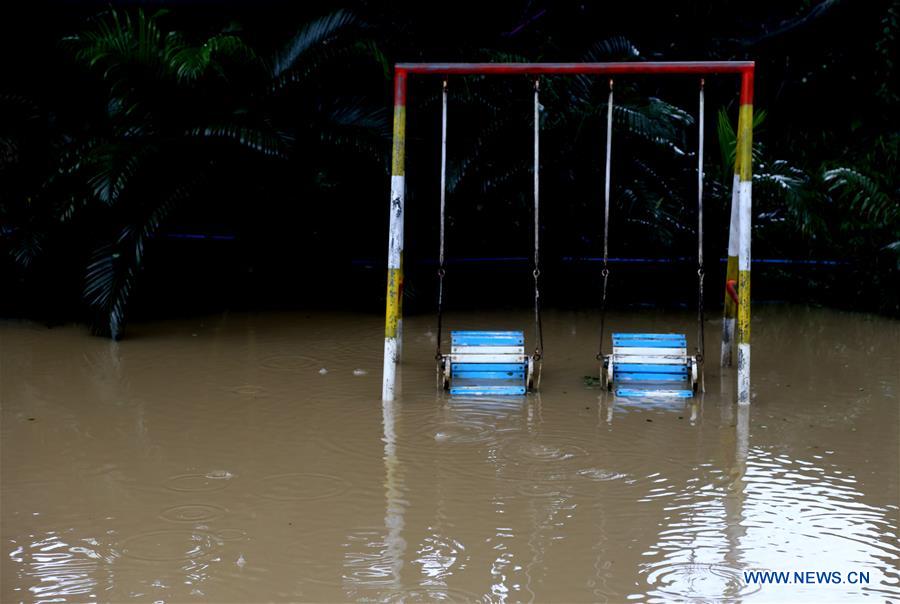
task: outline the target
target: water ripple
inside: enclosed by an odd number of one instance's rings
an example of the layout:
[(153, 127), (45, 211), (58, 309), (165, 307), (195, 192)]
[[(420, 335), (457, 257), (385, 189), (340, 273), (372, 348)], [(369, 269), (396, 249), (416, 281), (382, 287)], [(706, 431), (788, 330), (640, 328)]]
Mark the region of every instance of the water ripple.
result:
[(189, 529), (163, 529), (136, 534), (122, 541), (121, 546), (122, 555), (134, 559), (149, 562), (176, 562), (190, 560), (209, 556), (219, 543), (215, 536), (208, 532)]
[(211, 504), (197, 503), (192, 504), (185, 504), (169, 507), (163, 510), (160, 514), (161, 519), (173, 522), (208, 522), (219, 518), (225, 514), (227, 510), (225, 508)]
[(293, 372), (306, 369), (319, 369), (323, 363), (321, 359), (314, 357), (296, 354), (276, 354), (265, 358), (260, 362), (260, 366), (271, 370), (287, 372)]
[(738, 600), (761, 590), (761, 584), (748, 585), (743, 579), (742, 571), (725, 565), (717, 564), (687, 563), (662, 564), (647, 574), (647, 582), (660, 594), (697, 601), (728, 602)]
[(287, 473), (267, 476), (260, 480), (257, 487), (256, 495), (263, 498), (278, 501), (290, 501), (313, 500), (339, 496), (350, 488), (351, 484), (341, 477), (327, 474), (307, 473)]
[(181, 474), (169, 477), (165, 482), (166, 489), (181, 492), (207, 492), (225, 489), (233, 475), (225, 471), (216, 471), (203, 474), (193, 473)]

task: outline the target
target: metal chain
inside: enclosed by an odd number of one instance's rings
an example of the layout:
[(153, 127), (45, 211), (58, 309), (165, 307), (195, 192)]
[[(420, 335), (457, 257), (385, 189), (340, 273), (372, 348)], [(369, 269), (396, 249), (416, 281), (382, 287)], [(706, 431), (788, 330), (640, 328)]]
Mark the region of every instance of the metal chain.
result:
[(603, 277), (601, 304), (600, 333), (600, 339), (597, 360), (604, 361), (603, 348), (605, 326), (605, 319), (607, 300), (607, 291), (609, 271), (608, 266), (608, 243), (610, 199), (611, 159), (611, 152), (613, 117), (613, 80), (609, 79), (609, 90), (607, 116), (605, 177), (604, 203), (605, 201), (604, 218), (603, 251), (603, 267), (601, 273)]
[(441, 156), (440, 179), (440, 221), (439, 244), (438, 293), (438, 310), (437, 338), (435, 359), (439, 361), (442, 357), (441, 349), (442, 331), (443, 297), (443, 290), (445, 271), (445, 222), (446, 188), (447, 139), (448, 80), (444, 79), (442, 85), (442, 109), (441, 132)]
[(704, 332), (704, 265), (703, 246), (704, 242), (703, 221), (704, 140), (705, 126), (705, 102), (704, 79), (700, 78), (699, 107), (698, 174), (697, 186), (698, 194), (698, 306), (698, 361), (702, 375), (705, 349)]
[(534, 293), (535, 327), (537, 339), (536, 347), (533, 358), (538, 361), (543, 357), (543, 340), (541, 314), (541, 305), (539, 285), (540, 269), (540, 215), (539, 192), (539, 144), (540, 122), (539, 79), (535, 77), (534, 84), (534, 166), (533, 170), (534, 184), (534, 268), (533, 272), (534, 282)]

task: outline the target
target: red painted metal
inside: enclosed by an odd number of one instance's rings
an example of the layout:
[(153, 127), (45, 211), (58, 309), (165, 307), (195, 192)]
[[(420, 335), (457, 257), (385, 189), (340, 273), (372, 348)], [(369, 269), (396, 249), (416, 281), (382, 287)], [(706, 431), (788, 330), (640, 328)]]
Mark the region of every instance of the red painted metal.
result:
[(502, 74), (510, 75), (597, 74), (615, 75), (624, 74), (692, 74), (735, 73), (744, 75), (744, 87), (752, 100), (752, 76), (755, 65), (753, 61), (699, 61), (695, 62), (622, 62), (600, 63), (398, 63), (395, 67), (396, 73), (449, 75)]
[(753, 103), (753, 85), (754, 87), (753, 71), (751, 71), (742, 73), (742, 78), (740, 100), (741, 105)]
[(738, 294), (736, 288), (737, 282), (734, 280), (726, 280), (726, 288), (727, 292), (732, 299), (736, 305), (739, 304), (738, 298)]
[(395, 73), (394, 84), (394, 106), (405, 106), (406, 102), (407, 86), (407, 75), (406, 71), (398, 69)]

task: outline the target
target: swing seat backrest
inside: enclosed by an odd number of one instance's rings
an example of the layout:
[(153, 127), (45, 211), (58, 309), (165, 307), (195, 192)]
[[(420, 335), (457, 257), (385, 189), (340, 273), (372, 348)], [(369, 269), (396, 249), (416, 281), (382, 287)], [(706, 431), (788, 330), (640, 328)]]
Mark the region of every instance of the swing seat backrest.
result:
[(613, 333), (613, 361), (617, 378), (623, 380), (623, 375), (633, 375), (637, 379), (644, 375), (661, 374), (666, 375), (686, 372), (688, 364), (687, 339), (684, 334), (676, 333)]
[(613, 374), (617, 382), (678, 382), (687, 380), (690, 367), (690, 360), (687, 353), (687, 342), (684, 334), (613, 333)]
[(451, 336), (451, 351), (449, 355), (451, 366), (450, 394), (483, 395), (514, 395), (525, 394), (528, 358), (525, 352), (525, 341), (523, 331), (452, 331)]

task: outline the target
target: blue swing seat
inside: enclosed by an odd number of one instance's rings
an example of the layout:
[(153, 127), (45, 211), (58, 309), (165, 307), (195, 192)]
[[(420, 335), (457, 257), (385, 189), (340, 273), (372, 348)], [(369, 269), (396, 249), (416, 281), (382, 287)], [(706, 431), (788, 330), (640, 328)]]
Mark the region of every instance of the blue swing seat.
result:
[(444, 356), (444, 381), (451, 395), (480, 396), (509, 395), (524, 395), (528, 389), (531, 371), (531, 361), (525, 352), (525, 341), (523, 331), (452, 331), (451, 336), (451, 353)]
[(697, 358), (687, 355), (687, 340), (684, 334), (664, 333), (612, 333), (613, 352), (606, 359), (607, 383), (610, 388), (614, 387), (616, 396), (625, 397), (667, 397), (688, 398), (693, 396), (697, 382)]

